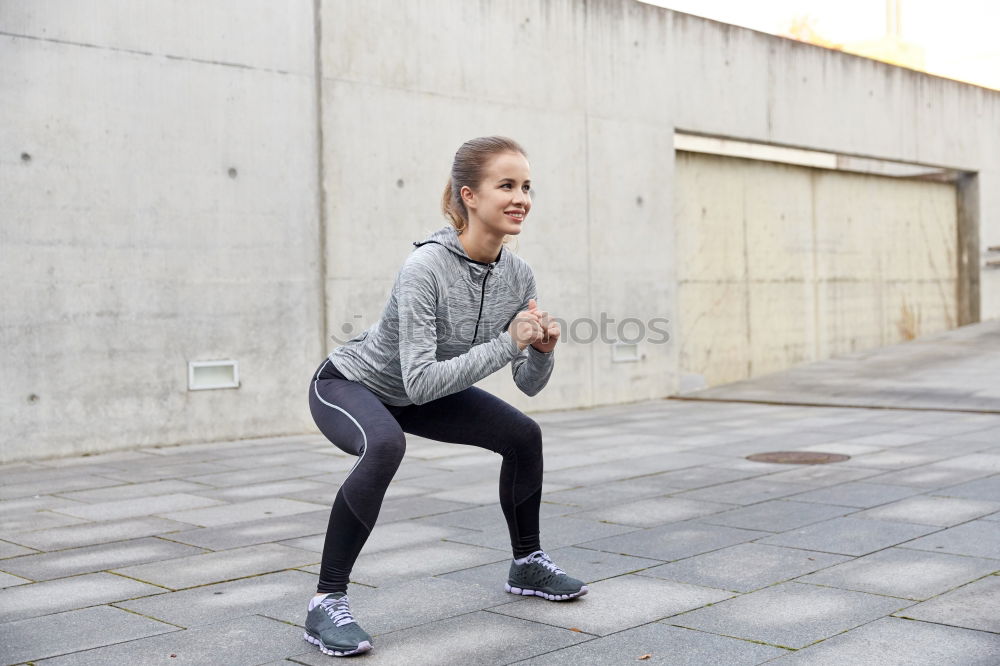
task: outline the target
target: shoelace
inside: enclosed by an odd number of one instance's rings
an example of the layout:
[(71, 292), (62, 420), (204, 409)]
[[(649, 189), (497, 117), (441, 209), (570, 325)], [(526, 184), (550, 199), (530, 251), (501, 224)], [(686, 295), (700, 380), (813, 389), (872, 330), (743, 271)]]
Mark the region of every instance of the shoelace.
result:
[(350, 610), (348, 597), (345, 595), (339, 599), (335, 599), (331, 597), (326, 598), (319, 603), (327, 613), (334, 621), (338, 627), (355, 622)]
[(530, 556), (528, 562), (536, 562), (540, 564), (557, 575), (565, 575), (564, 571), (554, 564), (547, 554), (542, 551), (538, 551)]

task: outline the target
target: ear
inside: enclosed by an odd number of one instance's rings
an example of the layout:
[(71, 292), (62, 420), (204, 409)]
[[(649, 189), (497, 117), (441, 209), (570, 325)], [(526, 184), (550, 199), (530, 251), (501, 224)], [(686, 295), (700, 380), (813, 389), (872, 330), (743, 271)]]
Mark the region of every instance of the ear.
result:
[(463, 186), (460, 190), (460, 196), (463, 202), (466, 206), (466, 208), (470, 208), (470, 204), (474, 203), (475, 199), (475, 194), (469, 186)]

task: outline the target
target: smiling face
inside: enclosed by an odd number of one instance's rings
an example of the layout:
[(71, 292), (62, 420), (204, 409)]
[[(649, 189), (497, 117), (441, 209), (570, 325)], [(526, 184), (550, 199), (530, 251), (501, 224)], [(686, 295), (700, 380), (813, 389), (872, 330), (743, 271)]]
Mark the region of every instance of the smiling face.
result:
[(470, 218), (470, 225), (478, 220), (483, 231), (496, 236), (520, 234), (523, 222), (531, 208), (530, 187), (530, 171), (528, 161), (522, 153), (504, 152), (493, 157), (485, 167), (483, 180), (475, 190), (466, 187), (462, 188), (461, 194)]

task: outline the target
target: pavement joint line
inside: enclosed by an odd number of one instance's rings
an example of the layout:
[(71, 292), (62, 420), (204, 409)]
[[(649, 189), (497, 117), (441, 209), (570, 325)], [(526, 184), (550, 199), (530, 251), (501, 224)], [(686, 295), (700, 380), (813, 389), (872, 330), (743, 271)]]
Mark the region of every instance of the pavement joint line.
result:
[[(576, 628), (572, 629), (537, 619), (528, 619), (495, 611), (493, 609), (514, 603), (520, 600), (515, 599), (505, 604), (484, 608), (474, 612), (485, 612), (505, 618), (519, 620), (525, 622), (538, 624), (585, 636), (589, 636), (593, 638), (580, 643), (603, 637), (599, 634), (595, 634)], [(546, 601), (537, 597), (522, 597), (522, 599), (539, 599), (539, 601)], [(464, 613), (461, 615), (467, 615), (472, 613)], [(547, 601), (549, 603), (561, 603), (555, 602)]]
[[(165, 586), (140, 579), (111, 570), (108, 570), (103, 572), (112, 575), (160, 588), (166, 591), (175, 591), (174, 589)], [(72, 578), (78, 576), (88, 575), (86, 572), (52, 580), (64, 580), (67, 578)], [(130, 598), (126, 600), (132, 600), (156, 595), (140, 595), (142, 596)], [(87, 572), (90, 573), (102, 573), (100, 572)]]
[[(123, 602), (120, 601), (107, 604), (106, 605), (131, 614), (168, 625), (177, 627), (182, 630), (186, 630), (188, 627), (183, 626), (154, 616), (145, 614), (128, 608), (124, 608), (116, 605)], [(150, 595), (153, 596), (160, 596), (158, 595)]]
[(780, 407), (789, 406), (823, 408), (836, 408), (925, 412), (967, 413), (976, 414), (1000, 414), (1000, 410), (976, 409), (966, 409), (939, 407), (902, 406), (882, 405), (869, 405), (845, 403), (822, 403), (804, 402), (784, 400), (742, 399), (730, 397), (726, 398), (716, 398), (687, 395), (680, 395), (665, 398), (671, 400), (700, 402), (725, 403), (758, 404)]
[[(776, 643), (771, 643), (761, 640), (709, 631), (705, 629), (678, 625), (665, 622), (661, 619), (656, 622), (679, 629), (683, 629), (716, 636), (720, 636), (741, 641), (788, 650), (792, 652), (797, 651), (802, 648), (795, 648)], [(667, 617), (676, 617), (689, 611), (687, 611)], [(709, 604), (705, 606), (700, 607), (704, 608), (715, 604)]]

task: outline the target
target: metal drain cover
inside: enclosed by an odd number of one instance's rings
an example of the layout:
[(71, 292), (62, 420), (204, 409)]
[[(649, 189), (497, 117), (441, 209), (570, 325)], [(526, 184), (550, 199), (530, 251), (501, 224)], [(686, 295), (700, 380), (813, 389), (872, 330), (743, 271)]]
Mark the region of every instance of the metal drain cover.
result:
[(749, 455), (745, 458), (752, 461), (788, 464), (823, 464), (846, 461), (851, 456), (841, 454), (806, 451), (776, 451)]

